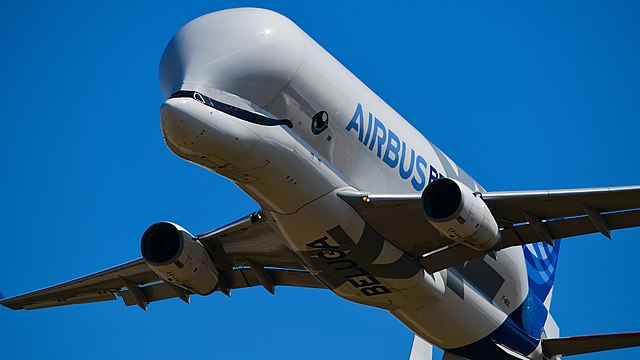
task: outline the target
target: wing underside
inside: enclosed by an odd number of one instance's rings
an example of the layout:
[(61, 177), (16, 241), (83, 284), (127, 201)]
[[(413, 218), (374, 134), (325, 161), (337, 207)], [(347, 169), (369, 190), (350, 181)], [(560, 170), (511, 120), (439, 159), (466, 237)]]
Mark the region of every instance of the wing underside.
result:
[[(265, 219), (259, 213), (250, 215), (235, 222), (196, 237), (204, 246), (213, 258), (223, 280), (216, 290), (229, 294), (229, 290), (255, 286), (262, 286), (273, 293), (276, 286), (292, 286), (312, 288), (325, 288), (321, 283), (300, 265), (296, 258), (275, 233)], [(136, 305), (146, 309), (148, 303), (176, 297), (188, 303), (191, 293), (182, 288), (164, 281), (151, 269), (142, 258), (112, 268), (44, 289), (2, 300), (0, 304), (12, 309), (35, 309), (76, 304), (115, 300), (120, 296), (127, 306)]]
[[(640, 226), (640, 185), (627, 187), (508, 192), (492, 192), (480, 194), (501, 227), (502, 240), (491, 252), (514, 246), (538, 242), (552, 243), (554, 239), (566, 238), (598, 232), (610, 238), (613, 230)], [(340, 197), (349, 204), (381, 235), (400, 248), (414, 256), (419, 257), (426, 270), (431, 273), (451, 267), (488, 254), (454, 242), (442, 236), (426, 219), (421, 210), (421, 194), (397, 195), (349, 191), (341, 193)]]

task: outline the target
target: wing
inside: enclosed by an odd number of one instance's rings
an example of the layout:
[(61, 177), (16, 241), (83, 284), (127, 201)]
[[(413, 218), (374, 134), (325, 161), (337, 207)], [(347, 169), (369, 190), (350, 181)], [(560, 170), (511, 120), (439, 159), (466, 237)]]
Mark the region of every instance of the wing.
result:
[[(262, 285), (273, 294), (276, 285), (316, 288), (325, 288), (310, 273), (305, 270), (260, 213), (255, 213), (213, 231), (196, 236), (212, 257), (226, 285), (217, 289), (228, 294), (231, 289)], [(163, 281), (146, 263), (142, 258), (124, 264), (58, 285), (22, 295), (2, 300), (0, 304), (12, 309), (35, 309), (66, 305), (115, 300), (120, 296), (127, 306), (138, 305), (145, 310), (148, 303), (165, 299), (177, 297), (188, 303), (190, 294), (187, 290)]]
[[(623, 187), (533, 191), (491, 192), (480, 194), (501, 227), (502, 240), (492, 251), (500, 250), (508, 247), (543, 241), (551, 244), (552, 240), (599, 232), (611, 238), (610, 230), (640, 226), (640, 186)], [(379, 195), (353, 191), (341, 193), (339, 196), (348, 203), (381, 235), (408, 253), (421, 258), (423, 266), (432, 273), (464, 262), (486, 254), (444, 238), (422, 215), (420, 194), (400, 195)]]
[(610, 350), (621, 349), (640, 346), (640, 333), (621, 333), (617, 334), (594, 335), (586, 336), (579, 336), (562, 338), (546, 339), (542, 339), (542, 349), (544, 354), (548, 356), (566, 356), (577, 355)]

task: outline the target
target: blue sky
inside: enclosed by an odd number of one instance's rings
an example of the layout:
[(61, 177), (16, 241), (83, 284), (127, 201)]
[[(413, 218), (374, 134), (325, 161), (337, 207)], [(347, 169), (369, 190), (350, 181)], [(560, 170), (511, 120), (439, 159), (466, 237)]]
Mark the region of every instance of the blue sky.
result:
[[(6, 3), (0, 13), (1, 45), (0, 142), (3, 170), (0, 184), (3, 260), (0, 264), (0, 290), (8, 297), (71, 279), (139, 257), (139, 238), (149, 224), (170, 219), (199, 234), (258, 209), (256, 204), (227, 180), (177, 158), (164, 146), (159, 127), (159, 108), (162, 102), (157, 76), (159, 60), (165, 45), (181, 25), (200, 15), (229, 7), (252, 6), (271, 8), (289, 17), (489, 190), (514, 190), (628, 185), (639, 184), (640, 123), (640, 8), (636, 1), (597, 2), (423, 2), (322, 2), (246, 1), (148, 2)], [(179, 357), (308, 359), (407, 358), (412, 334), (386, 312), (346, 302), (328, 291), (278, 288), (275, 297), (257, 288), (234, 291), (230, 299), (220, 294), (193, 298), (190, 307), (177, 300), (153, 303), (147, 312), (115, 302), (27, 312), (0, 309), (0, 358), (175, 358)], [(568, 239), (563, 242), (552, 310), (564, 335), (640, 330), (637, 270), (640, 230), (615, 231), (613, 242), (597, 235)], [(640, 350), (625, 350), (605, 354), (608, 359), (640, 357)], [(577, 359), (605, 358), (598, 354)]]

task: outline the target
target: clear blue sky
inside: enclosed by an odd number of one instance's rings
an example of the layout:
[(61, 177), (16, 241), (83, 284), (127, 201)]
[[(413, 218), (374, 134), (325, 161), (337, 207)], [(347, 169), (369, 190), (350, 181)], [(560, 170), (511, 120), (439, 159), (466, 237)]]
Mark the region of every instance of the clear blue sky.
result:
[[(640, 184), (640, 7), (636, 1), (516, 2), (451, 2), (389, 3), (336, 1), (308, 2), (262, 1), (173, 1), (69, 3), (47, 2), (6, 3), (0, 13), (1, 54), (0, 121), (2, 260), (0, 264), (0, 289), (7, 297), (51, 285), (140, 257), (138, 240), (147, 226), (159, 220), (173, 220), (195, 233), (205, 232), (257, 209), (256, 204), (228, 181), (177, 158), (164, 146), (159, 127), (159, 108), (163, 100), (159, 90), (157, 70), (163, 48), (179, 27), (199, 15), (225, 8), (254, 5), (279, 11), (294, 21), (489, 190), (504, 190), (612, 186)], [(115, 302), (27, 312), (0, 309), (0, 358), (177, 358), (298, 359), (406, 358), (412, 333), (387, 313), (344, 301), (328, 291), (278, 288), (275, 297), (259, 288), (234, 291), (230, 299), (220, 294), (193, 298), (190, 307), (176, 299), (152, 304), (147, 312)], [(564, 335), (640, 330), (637, 270), (640, 230), (615, 231), (613, 242), (596, 235), (564, 240), (552, 309)], [(640, 357), (639, 349), (582, 357), (580, 359), (623, 359)]]

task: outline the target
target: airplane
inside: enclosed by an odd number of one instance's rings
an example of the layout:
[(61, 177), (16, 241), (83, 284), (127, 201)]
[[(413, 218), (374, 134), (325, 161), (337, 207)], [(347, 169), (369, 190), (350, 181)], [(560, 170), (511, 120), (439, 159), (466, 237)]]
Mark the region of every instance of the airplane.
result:
[(239, 9), (212, 13), (185, 25), (168, 45), (161, 62), (161, 86), (166, 99), (160, 116), (166, 145), (180, 157), (229, 178), (261, 205), (262, 210), (211, 232), (193, 236), (178, 225), (164, 222), (152, 225), (142, 237), (141, 248), (144, 258), (67, 283), (2, 301), (5, 306), (20, 310), (110, 300), (121, 297), (125, 303), (146, 309), (150, 302), (176, 297), (188, 302), (189, 296), (258, 285), (274, 293), (276, 285), (327, 288), (347, 300), (387, 310), (417, 334), (411, 358), (427, 357), (431, 343), (446, 350), (445, 359), (543, 358), (638, 345), (638, 333), (558, 339), (558, 329), (548, 311), (561, 238), (599, 232), (610, 238), (611, 230), (638, 226), (639, 187), (510, 192), (487, 192), (287, 18), (265, 10)]

